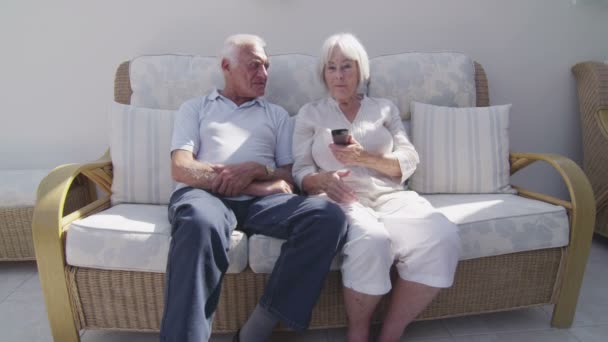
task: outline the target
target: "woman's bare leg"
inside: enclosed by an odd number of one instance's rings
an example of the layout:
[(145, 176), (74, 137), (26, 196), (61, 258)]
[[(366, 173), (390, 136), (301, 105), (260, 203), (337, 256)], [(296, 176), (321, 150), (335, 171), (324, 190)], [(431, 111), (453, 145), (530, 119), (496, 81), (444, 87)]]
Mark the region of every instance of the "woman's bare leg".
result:
[(343, 292), (348, 320), (347, 341), (350, 342), (368, 342), (369, 338), (369, 334), (372, 315), (377, 305), (382, 297), (381, 295), (370, 295), (355, 291), (352, 289), (345, 287)]
[(394, 284), (388, 310), (384, 320), (378, 342), (390, 342), (399, 341), (407, 325), (415, 319), (430, 303), (440, 290), (439, 288), (432, 287), (418, 283), (405, 280), (399, 277)]

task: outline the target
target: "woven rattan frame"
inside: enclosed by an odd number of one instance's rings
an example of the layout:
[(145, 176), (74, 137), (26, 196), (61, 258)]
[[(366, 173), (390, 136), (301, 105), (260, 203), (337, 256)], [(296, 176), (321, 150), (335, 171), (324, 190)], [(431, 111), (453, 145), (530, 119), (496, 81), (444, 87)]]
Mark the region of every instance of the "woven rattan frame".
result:
[[(461, 261), (458, 267), (454, 285), (450, 288), (442, 291), (417, 319), (430, 319), (450, 317), (542, 305), (553, 302), (565, 250), (561, 248), (547, 249)], [(79, 268), (68, 266), (66, 270), (69, 279), (74, 311), (79, 313), (80, 329), (108, 329), (150, 331), (158, 331), (163, 308), (164, 274)], [(224, 279), (220, 300), (213, 327), (215, 332), (235, 332), (245, 321), (256, 305), (269, 275), (254, 273), (248, 269), (240, 274), (227, 274)], [(342, 294), (341, 272), (331, 271), (327, 278), (321, 295), (312, 315), (311, 328), (343, 327), (347, 324)], [(376, 321), (380, 321), (386, 303), (382, 303), (376, 315)]]
[(581, 119), (583, 146), (583, 167), (592, 186), (596, 201), (596, 220), (595, 231), (604, 236), (608, 237), (608, 135), (600, 120), (601, 111), (605, 111), (608, 117), (608, 65), (600, 62), (585, 62), (574, 65), (572, 70), (577, 80), (577, 89)]
[(21, 207), (19, 208), (0, 208), (0, 261), (17, 261), (34, 260), (35, 256), (31, 228), (31, 223), (34, 207)]

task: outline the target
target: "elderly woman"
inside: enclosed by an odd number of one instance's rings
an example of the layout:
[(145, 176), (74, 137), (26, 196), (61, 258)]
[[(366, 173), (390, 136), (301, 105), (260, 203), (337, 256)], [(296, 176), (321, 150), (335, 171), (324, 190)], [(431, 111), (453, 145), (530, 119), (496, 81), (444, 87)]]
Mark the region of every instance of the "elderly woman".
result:
[[(419, 160), (418, 155), (406, 134), (396, 106), (387, 99), (369, 97), (357, 92), (360, 85), (366, 83), (369, 78), (369, 62), (366, 51), (358, 40), (351, 34), (337, 34), (328, 38), (323, 45), (320, 58), (319, 74), (329, 92), (329, 97), (304, 105), (296, 117), (293, 145), (295, 161), (293, 171), (297, 183), (305, 193), (327, 197), (340, 205), (347, 216), (350, 226), (343, 254), (342, 268), (345, 304), (349, 321), (348, 341), (368, 341), (371, 317), (381, 297), (392, 289), (389, 306), (378, 341), (398, 341), (407, 325), (431, 302), (440, 289), (451, 286), (460, 251), (460, 241), (456, 225), (434, 210), (430, 204), (415, 192), (405, 190), (403, 184), (413, 173)], [(332, 129), (349, 129), (346, 145), (332, 143)], [(399, 275), (392, 284), (390, 273), (393, 264)]]

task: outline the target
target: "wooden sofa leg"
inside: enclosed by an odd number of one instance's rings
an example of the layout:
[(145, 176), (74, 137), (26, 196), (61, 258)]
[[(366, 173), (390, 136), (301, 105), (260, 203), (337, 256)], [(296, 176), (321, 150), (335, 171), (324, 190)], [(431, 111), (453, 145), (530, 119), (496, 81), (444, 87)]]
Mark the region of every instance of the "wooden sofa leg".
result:
[(52, 285), (43, 286), (43, 290), (45, 293), (45, 299), (50, 326), (54, 341), (76, 342), (80, 342), (80, 336), (75, 323), (75, 318), (70, 305), (69, 297), (67, 293), (67, 289), (62, 289)]
[[(71, 307), (66, 278), (62, 265), (56, 265), (56, 268), (48, 264), (57, 262), (57, 260), (42, 259), (37, 259), (39, 276), (44, 296), (50, 326), (54, 341), (71, 342), (79, 342), (80, 338), (76, 323), (75, 317)], [(37, 257), (41, 257), (41, 253), (37, 253)]]
[[(593, 231), (595, 223), (595, 207), (593, 204), (593, 200), (592, 196), (579, 196), (578, 206), (574, 208), (570, 219), (571, 223), (571, 227), (570, 242), (567, 251), (565, 266), (563, 272), (562, 281), (553, 312), (551, 326), (558, 328), (569, 328), (572, 324), (576, 310), (578, 299), (591, 246)], [(588, 186), (588, 193), (592, 193), (587, 181), (584, 184)]]
[(44, 297), (50, 326), (54, 341), (59, 342), (79, 342), (80, 338), (71, 304), (65, 270), (65, 257), (63, 247), (64, 234), (63, 229), (63, 218), (59, 213), (63, 213), (63, 207), (60, 200), (66, 196), (62, 193), (62, 189), (68, 189), (72, 179), (66, 179), (64, 186), (58, 186), (62, 177), (61, 173), (49, 175), (41, 184), (38, 191), (38, 202), (35, 208), (32, 223), (32, 229), (39, 277)]
[[(45, 300), (48, 318), (54, 341), (71, 342), (79, 342), (80, 338), (76, 323), (75, 316), (71, 307), (66, 278), (62, 263), (60, 261), (61, 257), (50, 258), (42, 253), (37, 253), (38, 272)], [(62, 264), (60, 265), (50, 265), (52, 264)]]
[[(572, 325), (576, 309), (577, 298), (573, 298), (575, 300), (567, 299), (557, 303), (554, 307), (551, 323), (552, 326), (558, 328), (568, 328)], [(577, 297), (577, 294), (574, 295)]]

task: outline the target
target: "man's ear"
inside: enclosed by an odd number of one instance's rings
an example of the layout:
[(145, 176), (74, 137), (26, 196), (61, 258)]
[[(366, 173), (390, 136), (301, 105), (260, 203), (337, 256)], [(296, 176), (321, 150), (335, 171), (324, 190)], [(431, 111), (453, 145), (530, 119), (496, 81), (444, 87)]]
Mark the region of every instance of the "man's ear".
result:
[(222, 58), (221, 63), (221, 67), (222, 71), (229, 71), (230, 67), (230, 61), (226, 58)]

